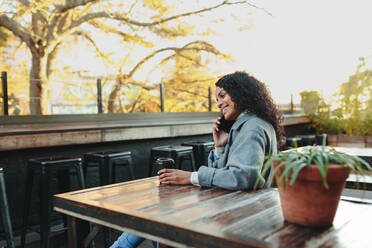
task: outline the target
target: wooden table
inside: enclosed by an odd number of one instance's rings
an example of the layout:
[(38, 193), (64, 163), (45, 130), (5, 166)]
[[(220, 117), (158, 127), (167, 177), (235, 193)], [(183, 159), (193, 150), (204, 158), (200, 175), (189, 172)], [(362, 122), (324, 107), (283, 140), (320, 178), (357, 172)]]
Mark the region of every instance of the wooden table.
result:
[(334, 147), (337, 151), (346, 153), (347, 154), (357, 156), (363, 159), (368, 163), (371, 165), (372, 165), (372, 148), (368, 148), (350, 147)]
[[(368, 220), (372, 220), (372, 205), (344, 201), (340, 202), (333, 226), (320, 228), (306, 228), (283, 221), (279, 199), (277, 190), (267, 189), (249, 192), (243, 191), (231, 191), (212, 188), (202, 188), (195, 186), (160, 185), (157, 176), (139, 180), (93, 188), (78, 191), (55, 195), (55, 210), (65, 214), (70, 217), (70, 225), (74, 227), (75, 217), (119, 230), (132, 232), (152, 240), (176, 247), (370, 247), (371, 243), (370, 234), (370, 224)], [(70, 229), (70, 247), (74, 247), (74, 228)]]
[[(372, 174), (370, 175), (359, 176), (354, 174), (350, 174), (346, 182), (346, 188), (353, 189), (357, 190), (358, 191), (353, 191), (354, 193), (352, 194), (356, 194), (362, 196), (365, 194), (364, 190), (372, 191)], [(372, 148), (347, 147), (334, 147), (336, 151), (342, 152), (351, 155), (360, 157), (372, 166)]]
[[(368, 191), (372, 191), (372, 174), (370, 175), (359, 176), (354, 174), (350, 174), (346, 182), (346, 188), (344, 191), (344, 195), (352, 198), (353, 197), (371, 198), (371, 192), (365, 192)], [(333, 147), (338, 151), (343, 152), (347, 154), (360, 157), (372, 166), (372, 148), (347, 147)], [(372, 201), (371, 199), (365, 199), (365, 201), (370, 202)]]
[[(350, 174), (346, 182), (346, 188), (359, 189), (372, 191), (372, 174), (370, 175), (366, 175), (360, 176), (354, 174)], [(372, 167), (372, 148), (349, 147), (332, 147), (337, 151), (342, 152), (351, 155), (356, 156), (361, 158), (371, 165)], [(297, 148), (298, 151), (300, 151), (305, 147), (299, 147), (301, 148)], [(365, 193), (361, 192), (357, 194), (360, 194), (361, 196)], [(295, 149), (290, 149), (293, 150)]]

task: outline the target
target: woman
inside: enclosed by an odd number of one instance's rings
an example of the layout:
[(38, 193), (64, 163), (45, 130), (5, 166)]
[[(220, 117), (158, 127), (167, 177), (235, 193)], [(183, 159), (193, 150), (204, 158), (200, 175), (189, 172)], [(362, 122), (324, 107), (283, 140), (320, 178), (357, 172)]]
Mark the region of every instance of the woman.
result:
[[(269, 155), (277, 152), (277, 140), (281, 141), (283, 136), (283, 127), (281, 126), (282, 116), (272, 99), (264, 84), (248, 74), (244, 72), (236, 72), (224, 76), (216, 82), (216, 92), (217, 105), (224, 119), (228, 121), (235, 121), (228, 133), (219, 128), (221, 121), (221, 116), (216, 120), (213, 130), (213, 137), (215, 148), (209, 155), (208, 166), (201, 166), (197, 172), (192, 172), (173, 169), (163, 169), (158, 172), (161, 184), (191, 184), (209, 187), (217, 187), (225, 189), (235, 190), (239, 189), (248, 190), (253, 189), (258, 178), (261, 187), (265, 182), (264, 178), (261, 176), (260, 171), (264, 161), (265, 155)], [(144, 240), (136, 235), (124, 232), (120, 238), (123, 242), (116, 241), (112, 248), (125, 247), (134, 247)], [(127, 246), (129, 241), (133, 246)]]
[(265, 155), (276, 153), (277, 149), (277, 140), (281, 141), (283, 136), (283, 127), (281, 126), (282, 116), (272, 99), (264, 84), (248, 74), (244, 72), (236, 72), (224, 76), (216, 82), (216, 97), (218, 107), (225, 120), (236, 120), (229, 133), (220, 130), (219, 126), (221, 117), (216, 120), (213, 130), (213, 136), (215, 148), (209, 155), (208, 166), (201, 166), (197, 172), (189, 172), (180, 170), (164, 169), (158, 172), (160, 182), (164, 184), (197, 184), (203, 186), (210, 187), (215, 186), (221, 188), (234, 190), (239, 189), (249, 190), (253, 188), (258, 178), (262, 186), (265, 181), (260, 172), (261, 168), (263, 164)]

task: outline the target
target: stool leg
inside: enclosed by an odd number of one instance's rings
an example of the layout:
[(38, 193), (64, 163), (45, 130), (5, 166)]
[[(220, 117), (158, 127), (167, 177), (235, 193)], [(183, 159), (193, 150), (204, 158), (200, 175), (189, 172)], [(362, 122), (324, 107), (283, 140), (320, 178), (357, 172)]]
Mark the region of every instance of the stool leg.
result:
[(105, 168), (105, 162), (102, 160), (101, 159), (98, 163), (99, 170), (100, 182), (100, 186), (102, 186), (106, 184), (107, 180), (106, 177), (107, 179), (107, 170)]
[(192, 171), (196, 171), (197, 170), (196, 167), (194, 156), (193, 152), (192, 154), (191, 152), (189, 156), (190, 156), (190, 162), (192, 167)]
[[(112, 171), (113, 163), (110, 159), (106, 158), (100, 164), (100, 175), (101, 185), (106, 185), (112, 183), (113, 174)], [(104, 247), (109, 247), (111, 240), (111, 231), (109, 228), (105, 227), (103, 228), (104, 236)]]
[(129, 166), (129, 170), (131, 175), (132, 180), (135, 180), (135, 177), (133, 167), (133, 162), (132, 157), (129, 157), (128, 160), (129, 165), (127, 166)]
[(50, 196), (50, 173), (48, 169), (43, 166), (41, 167), (40, 184), (40, 200), (41, 198), (40, 205), (40, 233), (41, 247), (43, 248), (47, 248), (49, 247), (50, 229), (51, 203), (52, 198)]
[(118, 166), (117, 162), (113, 161), (112, 164), (112, 172), (111, 170), (112, 176), (111, 181), (112, 183), (116, 183), (116, 166)]
[(78, 163), (76, 167), (77, 174), (77, 178), (80, 185), (81, 190), (86, 188), (84, 176), (83, 169), (83, 167), (81, 163)]
[[(78, 182), (81, 189), (85, 189), (86, 188), (84, 176), (83, 167), (82, 163), (77, 163), (75, 167), (76, 169)], [(90, 230), (92, 229), (92, 225), (90, 222), (88, 227), (87, 228), (86, 222), (80, 221), (78, 223), (79, 231), (85, 235), (86, 233), (90, 233)], [(95, 243), (93, 239), (92, 237), (92, 239), (89, 243), (91, 248), (95, 248)], [(85, 244), (85, 240), (84, 243), (84, 247), (86, 247)], [(86, 166), (85, 168), (87, 168)]]
[(25, 198), (23, 214), (23, 220), (21, 238), (21, 248), (23, 248), (25, 245), (26, 235), (28, 227), (28, 221), (29, 211), (31, 203), (31, 199), (33, 183), (33, 179), (34, 169), (29, 167), (31, 166), (29, 164), (27, 167), (26, 185), (25, 194)]
[(86, 248), (90, 246), (88, 245), (94, 244), (94, 239), (98, 233), (101, 227), (101, 226), (95, 224), (91, 224), (93, 225), (90, 225), (90, 229), (91, 229), (89, 233), (84, 240), (84, 248)]
[(183, 160), (182, 156), (176, 156), (175, 160), (174, 158), (176, 165), (176, 169), (180, 169), (181, 171), (182, 167), (182, 162)]
[(104, 247), (110, 247), (111, 239), (112, 239), (111, 236), (112, 236), (111, 233), (111, 229), (107, 227), (103, 227), (104, 237)]
[(87, 159), (84, 157), (82, 165), (83, 167), (83, 172), (84, 180), (86, 183), (87, 179), (88, 163)]
[(9, 212), (8, 203), (6, 193), (5, 182), (3, 173), (0, 173), (0, 204), (2, 221), (4, 226), (4, 230), (6, 235), (7, 242), (7, 246), (13, 248), (15, 247), (12, 229), (10, 217)]
[[(105, 172), (104, 177), (104, 185), (110, 184), (113, 182), (112, 177), (113, 179), (112, 167), (114, 166), (114, 162), (110, 159), (106, 158), (104, 161), (104, 167), (103, 171)], [(107, 227), (105, 227), (103, 228), (104, 236), (104, 247), (109, 247), (109, 246), (111, 242), (111, 229)]]
[(148, 177), (151, 177), (152, 176), (153, 164), (154, 157), (153, 156), (154, 154), (152, 150), (150, 153), (149, 167), (148, 172)]
[[(63, 170), (59, 170), (57, 171), (57, 175), (59, 187), (59, 192), (62, 193), (70, 191), (70, 178), (69, 169), (65, 169)], [(63, 215), (64, 228), (65, 227), (67, 226), (67, 219), (66, 215)], [(66, 230), (64, 231), (65, 239), (66, 240), (68, 240), (68, 231)], [(67, 245), (66, 243), (65, 245)]]
[(113, 170), (114, 162), (110, 159), (105, 159), (105, 162), (106, 174), (107, 172), (106, 176), (108, 176), (104, 179), (106, 179), (106, 184), (111, 184), (115, 181), (111, 180), (113, 179)]

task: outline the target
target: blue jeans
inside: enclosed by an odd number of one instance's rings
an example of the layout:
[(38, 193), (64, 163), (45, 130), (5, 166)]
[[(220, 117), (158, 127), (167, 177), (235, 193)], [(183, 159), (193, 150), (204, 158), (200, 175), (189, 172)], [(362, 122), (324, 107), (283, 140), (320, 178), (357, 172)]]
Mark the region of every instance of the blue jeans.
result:
[[(146, 239), (131, 233), (125, 232), (123, 232), (119, 237), (113, 244), (110, 248), (134, 248), (136, 247)], [(152, 241), (153, 245), (154, 248), (158, 248), (158, 243), (154, 241)]]

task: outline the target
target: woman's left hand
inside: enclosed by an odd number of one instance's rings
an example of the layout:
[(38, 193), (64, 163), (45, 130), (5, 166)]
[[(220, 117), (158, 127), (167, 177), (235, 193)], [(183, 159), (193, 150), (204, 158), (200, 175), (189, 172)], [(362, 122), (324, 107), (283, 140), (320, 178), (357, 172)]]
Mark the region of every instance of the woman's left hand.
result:
[(175, 169), (163, 169), (159, 171), (158, 172), (160, 183), (165, 184), (177, 184), (182, 185), (187, 184), (191, 184), (191, 174), (192, 172)]

